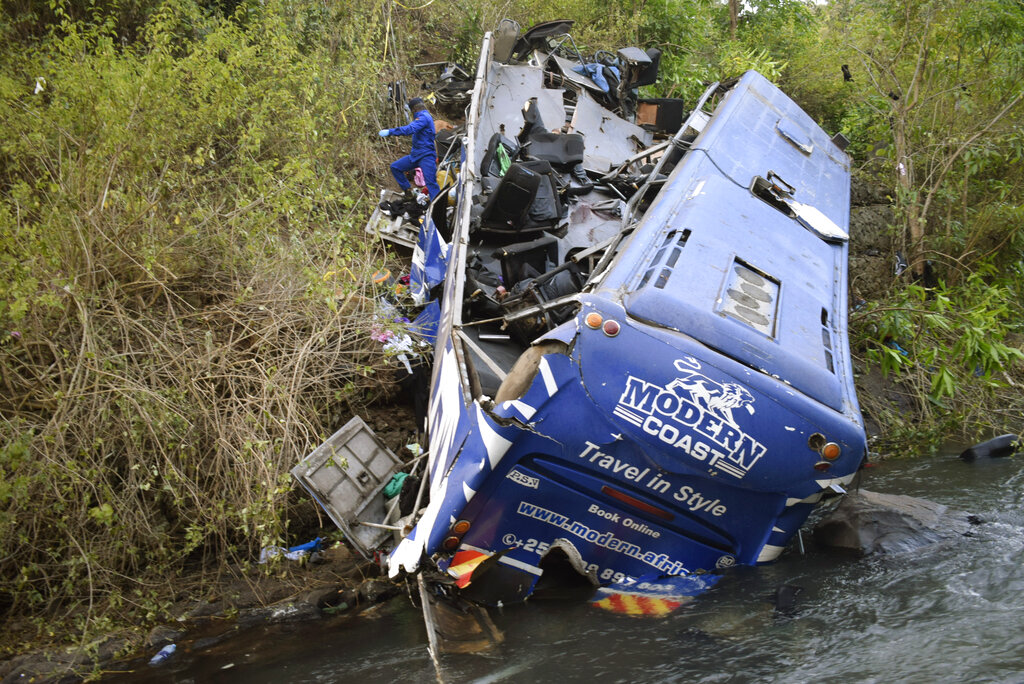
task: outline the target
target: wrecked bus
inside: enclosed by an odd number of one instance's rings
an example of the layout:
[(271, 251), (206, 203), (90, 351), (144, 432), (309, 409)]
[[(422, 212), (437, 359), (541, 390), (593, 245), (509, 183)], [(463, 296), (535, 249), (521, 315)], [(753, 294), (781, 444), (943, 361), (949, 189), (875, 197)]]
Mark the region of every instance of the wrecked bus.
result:
[(651, 82), (659, 55), (630, 48), (617, 53), (614, 72), (579, 56), (563, 22), (518, 36), (485, 36), (464, 128), (456, 149), (457, 181), (426, 211), (413, 260), (413, 289), (438, 315), (429, 404), (429, 502), (387, 559), (391, 576), (426, 570), (443, 573), (462, 595), (485, 604), (521, 600), (567, 567), (607, 590), (670, 577), (690, 582), (675, 594), (695, 593), (712, 583), (720, 569), (775, 560), (821, 498), (842, 492), (868, 454), (855, 393), (847, 339), (847, 270), (850, 158), (793, 101), (755, 71), (710, 87), (688, 113), (678, 101), (638, 99), (636, 87)]

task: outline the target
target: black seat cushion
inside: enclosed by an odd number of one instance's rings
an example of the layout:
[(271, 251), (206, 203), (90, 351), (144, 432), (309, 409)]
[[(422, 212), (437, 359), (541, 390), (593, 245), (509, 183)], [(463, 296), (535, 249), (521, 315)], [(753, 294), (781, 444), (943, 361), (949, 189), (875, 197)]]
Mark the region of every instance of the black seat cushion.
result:
[(559, 134), (539, 131), (535, 131), (530, 134), (528, 143), (524, 151), (529, 157), (549, 162), (549, 163), (570, 166), (582, 162), (584, 157), (584, 140), (581, 133)]
[(500, 169), (498, 153), (498, 146), (503, 147), (510, 161), (514, 161), (519, 154), (520, 148), (518, 143), (504, 136), (500, 133), (496, 133), (491, 137), (481, 163), (481, 176), (499, 177), (502, 175)]
[(542, 180), (542, 175), (520, 164), (513, 163), (509, 168), (487, 200), (481, 215), (481, 226), (504, 230), (518, 230), (524, 223)]

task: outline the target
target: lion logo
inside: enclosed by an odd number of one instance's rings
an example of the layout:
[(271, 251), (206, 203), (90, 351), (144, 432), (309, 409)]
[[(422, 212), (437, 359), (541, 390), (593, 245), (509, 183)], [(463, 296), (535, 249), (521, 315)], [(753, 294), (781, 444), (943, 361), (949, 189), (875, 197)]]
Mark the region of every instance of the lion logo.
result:
[(688, 393), (691, 402), (735, 427), (739, 428), (733, 416), (733, 409), (743, 408), (752, 416), (755, 412), (753, 405), (754, 397), (744, 386), (734, 383), (719, 383), (708, 378), (699, 371), (701, 367), (700, 363), (691, 357), (675, 360), (674, 365), (681, 375), (668, 384), (665, 388), (682, 397), (678, 389)]

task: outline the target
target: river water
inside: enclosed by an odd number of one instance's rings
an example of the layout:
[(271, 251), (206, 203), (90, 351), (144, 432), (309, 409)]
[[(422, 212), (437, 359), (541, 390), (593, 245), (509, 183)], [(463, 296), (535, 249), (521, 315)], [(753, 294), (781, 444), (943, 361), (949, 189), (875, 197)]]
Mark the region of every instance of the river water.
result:
[[(578, 600), (534, 601), (490, 613), (507, 638), (496, 655), (444, 655), (441, 674), (444, 682), (849, 682), (1024, 682), (1024, 457), (966, 464), (947, 454), (936, 458), (882, 463), (865, 471), (861, 486), (875, 491), (923, 497), (984, 518), (972, 533), (907, 554), (861, 559), (825, 552), (806, 544), (803, 556), (794, 543), (774, 566), (736, 569), (705, 595), (665, 618), (636, 618), (607, 613)], [(145, 668), (122, 682), (437, 682), (439, 677), (427, 652), (421, 614), (403, 595), (357, 618), (258, 628), (199, 652), (180, 652), (161, 668)], [(801, 587), (794, 610), (785, 616), (774, 609), (772, 599), (780, 584)]]

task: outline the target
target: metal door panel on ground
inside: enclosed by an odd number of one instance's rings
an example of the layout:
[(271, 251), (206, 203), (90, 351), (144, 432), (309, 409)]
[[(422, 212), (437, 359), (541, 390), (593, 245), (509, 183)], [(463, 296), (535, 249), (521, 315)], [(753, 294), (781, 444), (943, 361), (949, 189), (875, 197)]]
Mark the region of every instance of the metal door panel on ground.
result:
[(402, 462), (377, 438), (361, 418), (356, 416), (292, 469), (291, 473), (309, 492), (362, 555), (368, 557), (391, 536), (389, 530), (359, 525), (360, 522), (381, 523), (387, 515), (383, 490)]

